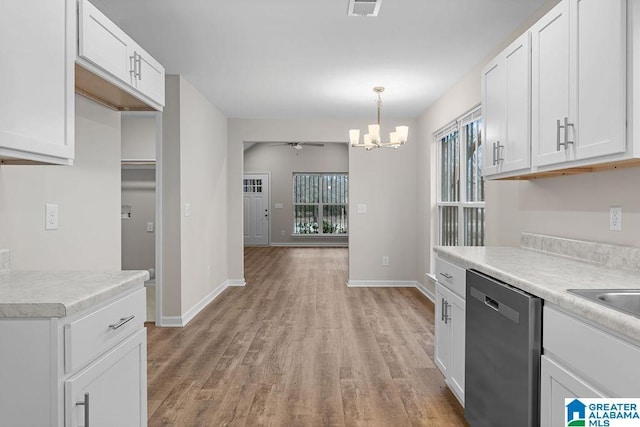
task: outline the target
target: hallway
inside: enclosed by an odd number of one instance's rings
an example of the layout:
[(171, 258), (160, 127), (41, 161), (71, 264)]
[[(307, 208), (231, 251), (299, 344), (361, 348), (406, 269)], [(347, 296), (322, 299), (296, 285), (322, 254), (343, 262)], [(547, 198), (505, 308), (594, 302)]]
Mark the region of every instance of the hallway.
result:
[(442, 376), (433, 363), (433, 304), (413, 288), (347, 288), (347, 248), (298, 248), (258, 247), (245, 249), (246, 288), (229, 288), (184, 328), (148, 328), (148, 400), (149, 426), (287, 425), (446, 426), (465, 426), (462, 408), (445, 385)]

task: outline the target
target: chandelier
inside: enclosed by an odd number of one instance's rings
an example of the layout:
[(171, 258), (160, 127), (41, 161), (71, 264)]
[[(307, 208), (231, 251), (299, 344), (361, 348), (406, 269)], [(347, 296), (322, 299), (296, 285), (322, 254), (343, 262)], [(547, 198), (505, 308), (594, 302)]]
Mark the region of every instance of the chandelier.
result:
[(389, 142), (381, 142), (380, 133), (380, 112), (382, 103), (380, 94), (384, 91), (385, 87), (374, 87), (373, 90), (377, 95), (377, 124), (368, 125), (368, 133), (363, 136), (363, 143), (359, 143), (360, 137), (360, 129), (353, 129), (349, 130), (349, 135), (351, 147), (364, 148), (369, 151), (375, 148), (392, 148), (397, 149), (400, 145), (404, 145), (406, 143), (408, 135), (408, 126), (398, 126), (395, 128), (395, 132), (390, 132)]

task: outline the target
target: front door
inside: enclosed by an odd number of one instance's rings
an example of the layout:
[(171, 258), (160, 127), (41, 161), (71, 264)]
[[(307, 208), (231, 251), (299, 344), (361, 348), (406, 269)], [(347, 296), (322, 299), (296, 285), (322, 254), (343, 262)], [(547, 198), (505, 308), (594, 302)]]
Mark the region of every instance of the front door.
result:
[(243, 204), (244, 226), (244, 246), (269, 246), (269, 174), (245, 174), (243, 177)]

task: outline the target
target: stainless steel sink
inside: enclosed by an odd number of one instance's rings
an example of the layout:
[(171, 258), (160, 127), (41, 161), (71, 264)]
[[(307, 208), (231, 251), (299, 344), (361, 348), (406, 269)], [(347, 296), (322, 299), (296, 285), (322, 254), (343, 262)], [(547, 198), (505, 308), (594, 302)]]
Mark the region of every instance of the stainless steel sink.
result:
[(570, 292), (595, 302), (617, 310), (623, 312), (639, 317), (640, 317), (640, 289), (569, 289), (568, 292)]

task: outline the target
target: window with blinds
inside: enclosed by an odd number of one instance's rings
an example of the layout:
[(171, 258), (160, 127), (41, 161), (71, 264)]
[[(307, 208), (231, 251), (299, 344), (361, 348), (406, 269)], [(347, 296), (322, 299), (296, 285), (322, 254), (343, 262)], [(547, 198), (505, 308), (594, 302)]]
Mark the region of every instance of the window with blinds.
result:
[(323, 235), (340, 234), (344, 235), (348, 233), (348, 174), (318, 174), (297, 173), (293, 174), (293, 195), (294, 215), (293, 234), (312, 234)]
[(482, 141), (480, 107), (462, 117), (434, 134), (435, 141), (438, 146), (438, 196), (437, 200), (438, 216), (439, 244), (445, 246), (454, 246), (458, 245), (479, 246), (484, 245), (484, 180), (482, 174)]

